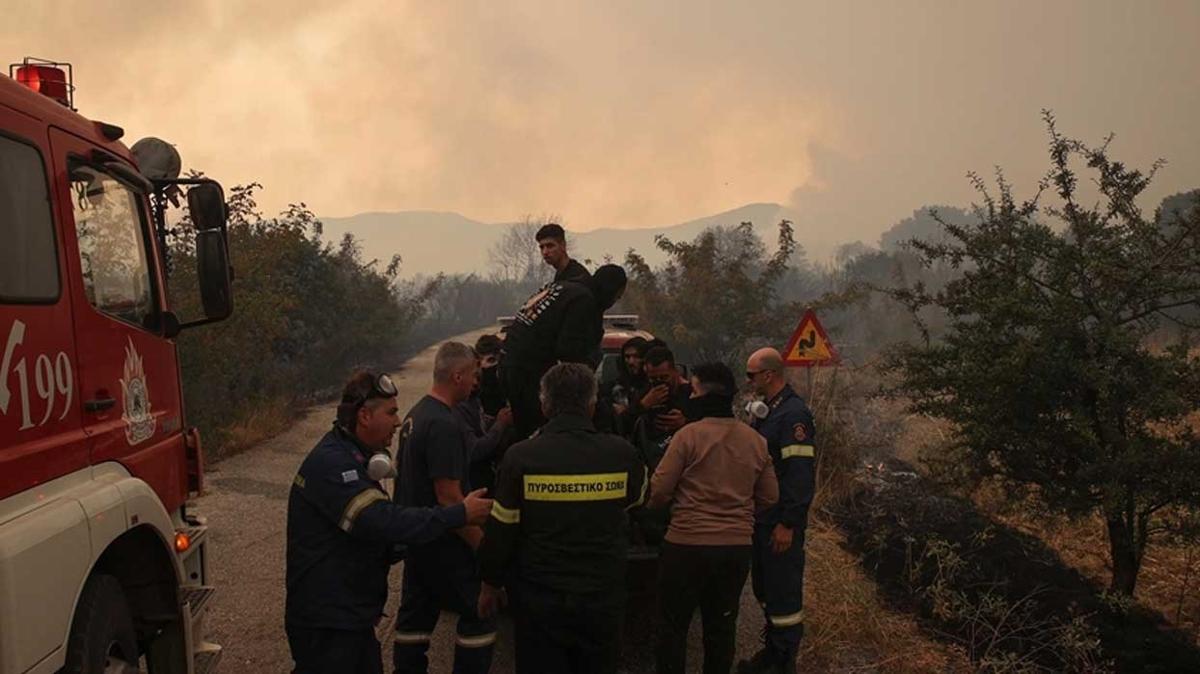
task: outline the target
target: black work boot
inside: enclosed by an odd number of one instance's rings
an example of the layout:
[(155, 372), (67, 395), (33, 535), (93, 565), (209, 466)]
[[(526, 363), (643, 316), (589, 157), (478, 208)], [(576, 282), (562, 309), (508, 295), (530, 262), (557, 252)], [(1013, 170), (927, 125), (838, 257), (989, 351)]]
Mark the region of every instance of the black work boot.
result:
[(748, 660), (744, 659), (739, 661), (737, 668), (737, 674), (795, 674), (788, 671), (786, 663), (774, 650), (764, 647)]

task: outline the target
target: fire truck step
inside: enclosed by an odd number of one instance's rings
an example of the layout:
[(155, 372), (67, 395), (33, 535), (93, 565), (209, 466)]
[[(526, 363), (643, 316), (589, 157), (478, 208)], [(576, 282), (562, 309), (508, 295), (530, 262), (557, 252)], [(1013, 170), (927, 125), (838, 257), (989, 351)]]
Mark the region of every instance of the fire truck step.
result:
[(222, 652), (221, 647), (216, 647), (211, 649), (202, 650), (195, 653), (193, 670), (195, 674), (209, 674), (216, 671)]
[(190, 612), (193, 617), (198, 616), (202, 611), (204, 607), (211, 599), (215, 593), (215, 588), (211, 586), (187, 586), (182, 589), (180, 600), (181, 604), (186, 603), (190, 605)]

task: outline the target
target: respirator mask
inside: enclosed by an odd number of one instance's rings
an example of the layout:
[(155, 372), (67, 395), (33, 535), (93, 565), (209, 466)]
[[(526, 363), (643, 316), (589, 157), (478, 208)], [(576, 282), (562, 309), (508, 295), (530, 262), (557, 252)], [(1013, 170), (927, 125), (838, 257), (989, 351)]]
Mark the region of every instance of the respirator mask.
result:
[(393, 458), (388, 451), (374, 453), (368, 460), (367, 469), (367, 474), (370, 479), (377, 482), (386, 479), (394, 478), (397, 474)]
[(747, 403), (745, 407), (745, 411), (748, 416), (752, 418), (761, 420), (766, 418), (770, 411), (769, 406), (764, 402), (760, 400), (752, 400)]

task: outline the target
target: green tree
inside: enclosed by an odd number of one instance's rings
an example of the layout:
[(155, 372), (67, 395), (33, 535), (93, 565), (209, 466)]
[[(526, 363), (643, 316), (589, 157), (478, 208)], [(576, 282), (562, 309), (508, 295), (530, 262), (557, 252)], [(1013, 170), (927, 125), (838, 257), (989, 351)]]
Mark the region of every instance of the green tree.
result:
[[(1188, 349), (1192, 328), (1165, 330), (1177, 321), (1170, 311), (1200, 302), (1200, 210), (1193, 208), (1168, 231), (1141, 213), (1136, 203), (1158, 167), (1142, 173), (1108, 157), (1108, 141), (1098, 148), (1061, 136), (1047, 112), (1051, 169), (1035, 198), (1018, 203), (1001, 174), (996, 197), (977, 176), (971, 176), (982, 197), (977, 224), (942, 222), (950, 238), (940, 242), (911, 242), (925, 265), (951, 264), (963, 274), (936, 292), (916, 283), (893, 294), (915, 310), (931, 307), (944, 311), (948, 322), (943, 339), (895, 347), (887, 366), (898, 378), (889, 393), (908, 400), (913, 411), (953, 421), (956, 440), (941, 466), (968, 480), (995, 478), (1038, 499), (1049, 509), (1074, 516), (1098, 511), (1106, 521), (1112, 566), (1111, 590), (1132, 596), (1147, 543), (1178, 514), (1200, 506), (1200, 445), (1187, 417), (1200, 406), (1200, 362)], [(1092, 175), (1101, 198), (1091, 207), (1084, 206), (1078, 188), (1080, 164)]]
[[(389, 367), (398, 363), (420, 300), (404, 294), (396, 283), (397, 259), (381, 271), (377, 261), (363, 261), (356, 241), (348, 236), (336, 247), (320, 243), (320, 223), (304, 204), (291, 205), (276, 218), (263, 218), (254, 201), (256, 184), (233, 187), (228, 198), (230, 251), (234, 270), (234, 313), (227, 320), (180, 334), (178, 344), (189, 420), (221, 445), (225, 429), (272, 402), (297, 400), (340, 383), (354, 366)], [(174, 311), (191, 318), (198, 315), (194, 252), (186, 242), (186, 226), (172, 240), (171, 304)]]
[(705, 230), (691, 242), (674, 242), (662, 236), (656, 238), (656, 245), (670, 257), (659, 269), (652, 269), (642, 256), (630, 250), (624, 263), (631, 280), (622, 307), (642, 316), (649, 329), (669, 342), (678, 355), (688, 359), (733, 361), (742, 354), (749, 339), (761, 339), (778, 343), (793, 326), (780, 316), (799, 316), (799, 309), (780, 301), (780, 287), (789, 270), (789, 262), (797, 250), (791, 222), (784, 220), (779, 224), (778, 249), (770, 255), (748, 221), (734, 227), (716, 227)]

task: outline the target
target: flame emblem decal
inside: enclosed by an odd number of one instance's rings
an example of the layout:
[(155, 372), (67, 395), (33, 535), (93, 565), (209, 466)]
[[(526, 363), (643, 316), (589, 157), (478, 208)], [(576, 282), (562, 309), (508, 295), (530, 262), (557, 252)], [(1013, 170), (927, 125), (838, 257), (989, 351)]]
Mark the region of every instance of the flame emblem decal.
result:
[(126, 358), (123, 371), (124, 377), (120, 379), (123, 397), (123, 410), (122, 419), (126, 425), (126, 437), (130, 445), (136, 445), (150, 438), (155, 433), (156, 421), (150, 413), (151, 406), (142, 357), (138, 354), (130, 338), (125, 351)]

